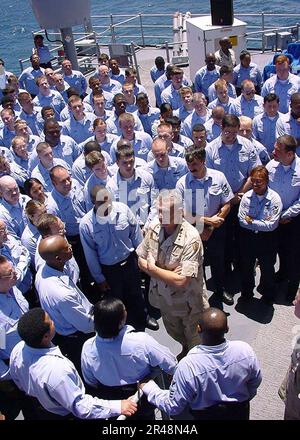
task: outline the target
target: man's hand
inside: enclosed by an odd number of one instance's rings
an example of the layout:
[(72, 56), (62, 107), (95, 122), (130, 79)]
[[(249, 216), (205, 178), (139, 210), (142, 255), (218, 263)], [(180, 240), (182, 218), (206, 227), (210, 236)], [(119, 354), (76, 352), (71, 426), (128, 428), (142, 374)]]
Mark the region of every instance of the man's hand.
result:
[(101, 293), (105, 293), (110, 290), (110, 287), (107, 281), (106, 280), (101, 283), (97, 283), (97, 285), (99, 288), (101, 292)]
[(182, 273), (182, 265), (178, 265), (173, 271), (173, 272), (178, 274), (179, 275), (183, 274)]
[(216, 228), (220, 227), (224, 222), (225, 220), (224, 218), (217, 216), (219, 215), (215, 215), (211, 217), (210, 216), (209, 222), (210, 220), (210, 224), (215, 228)]
[(139, 257), (138, 260), (138, 265), (141, 270), (145, 272), (147, 271), (147, 260), (141, 257)]
[(252, 224), (253, 222), (253, 218), (251, 216), (247, 215), (245, 216), (245, 220), (248, 224)]
[(125, 400), (121, 400), (121, 414), (126, 416), (129, 417), (133, 415), (137, 410), (137, 404), (130, 399), (132, 398), (129, 398)]
[(282, 224), (287, 224), (291, 222), (291, 219), (289, 218), (285, 219), (280, 219), (279, 223)]

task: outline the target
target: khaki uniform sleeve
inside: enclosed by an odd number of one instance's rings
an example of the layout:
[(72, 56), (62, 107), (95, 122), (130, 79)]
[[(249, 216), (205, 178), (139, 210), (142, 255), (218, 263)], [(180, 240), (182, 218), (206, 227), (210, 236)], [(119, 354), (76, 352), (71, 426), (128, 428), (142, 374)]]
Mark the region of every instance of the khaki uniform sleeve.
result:
[(203, 259), (203, 247), (200, 238), (198, 240), (194, 240), (187, 244), (184, 249), (182, 255), (181, 262), (182, 268), (181, 275), (189, 277), (197, 277), (198, 273), (199, 265), (202, 265)]
[(149, 236), (150, 230), (147, 231), (146, 235), (143, 240), (137, 248), (136, 251), (137, 255), (142, 258), (147, 259), (148, 252), (149, 248)]

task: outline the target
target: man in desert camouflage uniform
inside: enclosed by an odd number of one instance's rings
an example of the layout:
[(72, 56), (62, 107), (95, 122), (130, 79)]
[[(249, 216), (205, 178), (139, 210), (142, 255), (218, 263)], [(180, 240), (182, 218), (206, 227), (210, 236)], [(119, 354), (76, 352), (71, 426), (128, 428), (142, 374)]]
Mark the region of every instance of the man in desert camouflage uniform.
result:
[(158, 199), (159, 211), (159, 217), (150, 224), (144, 239), (137, 249), (140, 268), (151, 277), (149, 300), (152, 305), (160, 309), (165, 327), (170, 336), (182, 344), (183, 348), (180, 358), (186, 354), (188, 350), (199, 343), (199, 336), (196, 330), (200, 312), (209, 307), (205, 290), (202, 265), (203, 259), (203, 248), (199, 232), (182, 217), (182, 199), (180, 193), (175, 190), (161, 192)]

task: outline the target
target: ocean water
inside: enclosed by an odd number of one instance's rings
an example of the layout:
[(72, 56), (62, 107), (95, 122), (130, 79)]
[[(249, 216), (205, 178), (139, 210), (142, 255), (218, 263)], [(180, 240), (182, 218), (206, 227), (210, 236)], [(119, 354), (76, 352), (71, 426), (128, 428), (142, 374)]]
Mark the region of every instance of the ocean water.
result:
[[(0, 6), (1, 21), (0, 24), (0, 58), (5, 59), (6, 69), (19, 75), (20, 69), (18, 59), (30, 56), (32, 45), (32, 31), (40, 28), (31, 9), (29, 0), (0, 0)], [(100, 0), (92, 0), (92, 15), (121, 14), (134, 14), (142, 12), (150, 14), (159, 13), (173, 14), (177, 10), (184, 13), (188, 11), (194, 13), (210, 13), (210, 4), (209, 0), (181, 0), (180, 2), (173, 0), (169, 0), (165, 2), (158, 0), (115, 0), (106, 1)], [(284, 0), (284, 9), (282, 0), (274, 0), (264, 3), (260, 0), (234, 0), (234, 10), (235, 14), (242, 13), (258, 13), (262, 12), (277, 13), (295, 13), (299, 11), (299, 6), (300, 0)], [(286, 26), (293, 23), (294, 19), (284, 19), (277, 18), (268, 23), (275, 26)], [(158, 18), (155, 23), (160, 23), (162, 19)], [(300, 22), (300, 15), (298, 19)]]

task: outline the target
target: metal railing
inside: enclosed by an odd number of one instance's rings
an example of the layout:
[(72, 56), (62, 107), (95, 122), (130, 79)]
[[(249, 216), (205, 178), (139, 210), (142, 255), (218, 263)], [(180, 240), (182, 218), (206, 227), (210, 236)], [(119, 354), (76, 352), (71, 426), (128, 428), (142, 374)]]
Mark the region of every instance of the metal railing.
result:
[[(80, 49), (77, 51), (79, 64), (84, 71), (84, 63), (88, 61), (90, 65), (94, 63), (100, 51), (100, 47), (106, 47), (110, 44), (118, 43), (121, 44), (131, 44), (137, 47), (149, 47), (166, 48), (166, 58), (170, 61), (169, 49), (173, 48), (173, 22), (174, 14), (152, 14), (141, 13), (133, 15), (118, 14), (102, 15), (95, 15), (91, 16), (91, 20), (93, 28), (93, 32), (88, 34), (87, 30), (73, 32), (75, 41), (75, 45), (79, 46), (82, 40), (91, 39), (91, 51), (94, 47), (94, 55), (88, 60), (82, 56)], [(275, 14), (260, 12), (262, 13), (236, 13), (234, 17), (248, 22), (246, 37), (248, 49), (255, 49), (264, 52), (266, 49), (266, 41), (265, 34), (269, 32), (274, 32), (276, 36), (276, 48), (279, 32), (286, 30), (290, 31), (296, 41), (300, 39), (300, 13), (286, 14)], [(50, 48), (50, 52), (54, 54), (55, 63), (59, 69), (61, 60), (56, 53), (63, 50), (63, 46), (46, 42)], [(283, 19), (287, 20), (291, 20), (291, 24), (285, 23), (285, 27), (279, 26), (274, 26), (274, 19)], [(29, 63), (29, 58), (18, 60), (22, 71), (25, 65)], [(60, 38), (60, 34), (48, 32), (48, 37)], [(192, 18), (209, 14), (189, 14)], [(177, 41), (176, 44), (183, 44), (183, 41)], [(41, 29), (38, 33), (45, 33)]]

